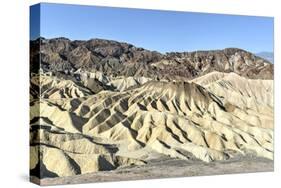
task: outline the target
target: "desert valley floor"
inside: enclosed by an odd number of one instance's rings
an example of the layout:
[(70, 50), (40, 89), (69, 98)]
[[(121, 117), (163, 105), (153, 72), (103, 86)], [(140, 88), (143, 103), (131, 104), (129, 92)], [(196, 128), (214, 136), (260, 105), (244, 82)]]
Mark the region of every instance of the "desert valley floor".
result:
[(269, 172), (274, 170), (273, 161), (268, 159), (251, 156), (243, 156), (243, 160), (239, 157), (225, 161), (215, 161), (208, 163), (203, 162), (195, 159), (193, 160), (184, 160), (172, 158), (163, 157), (156, 160), (149, 161), (147, 165), (137, 166), (128, 166), (119, 168), (115, 170), (109, 171), (102, 171), (80, 175), (64, 177), (45, 178), (40, 180), (36, 177), (32, 176), (31, 181), (39, 183), (44, 186), (45, 185), (75, 184), (98, 182), (119, 181), (128, 181), (145, 179), (166, 178), (184, 177), (193, 176), (218, 175), (227, 174), (243, 173), (264, 172)]
[[(31, 40), (30, 137), (30, 161), (31, 179), (44, 185), (151, 178), (222, 174), (228, 173), (273, 171), (273, 113), (273, 64), (246, 51), (232, 48), (222, 50), (163, 54), (153, 51), (149, 51), (126, 43), (97, 39), (86, 41), (71, 41), (65, 38), (49, 39), (39, 38), (40, 42)], [(40, 54), (41, 62), (36, 61)], [(40, 44), (40, 51), (36, 50)]]

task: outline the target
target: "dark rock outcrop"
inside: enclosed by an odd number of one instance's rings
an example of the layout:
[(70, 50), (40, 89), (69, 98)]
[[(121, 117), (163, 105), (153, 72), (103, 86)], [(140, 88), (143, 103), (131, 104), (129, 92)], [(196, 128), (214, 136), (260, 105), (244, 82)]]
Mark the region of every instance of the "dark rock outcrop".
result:
[(60, 38), (48, 39), (41, 38), (30, 42), (31, 48), (31, 71), (34, 72), (39, 65), (38, 58), (39, 54), (36, 50), (40, 44), (40, 50), (41, 60), (40, 67), (43, 71), (60, 72), (68, 74), (79, 69), (102, 71), (105, 75), (120, 76), (118, 75), (131, 76), (144, 76), (156, 79), (189, 79), (203, 75), (213, 71), (228, 72), (234, 72), (244, 77), (256, 79), (273, 79), (273, 65), (266, 60), (244, 50), (235, 48), (227, 48), (223, 50), (202, 51), (188, 52), (174, 52), (163, 54), (155, 51), (151, 51), (141, 48), (136, 47), (130, 44), (109, 40), (97, 39), (93, 39), (86, 41), (71, 40), (64, 38)]

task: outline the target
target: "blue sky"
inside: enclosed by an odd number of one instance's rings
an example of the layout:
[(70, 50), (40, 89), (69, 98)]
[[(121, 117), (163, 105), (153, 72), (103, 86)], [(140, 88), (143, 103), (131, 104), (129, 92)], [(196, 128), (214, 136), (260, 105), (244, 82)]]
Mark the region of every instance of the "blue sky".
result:
[[(40, 35), (45, 38), (64, 37), (74, 40), (87, 40), (93, 38), (100, 38), (121, 41), (130, 43), (140, 47), (161, 52), (180, 51), (187, 51), (221, 49), (229, 47), (238, 47), (253, 52), (268, 51), (273, 52), (273, 18), (267, 17), (239, 16), (216, 14), (208, 14), (185, 12), (136, 9), (116, 8), (90, 6), (51, 4), (42, 3), (41, 6), (41, 28)], [(31, 14), (31, 22), (38, 22), (38, 15)], [(31, 39), (37, 38), (36, 32), (31, 32)], [(31, 31), (37, 28), (31, 25)]]

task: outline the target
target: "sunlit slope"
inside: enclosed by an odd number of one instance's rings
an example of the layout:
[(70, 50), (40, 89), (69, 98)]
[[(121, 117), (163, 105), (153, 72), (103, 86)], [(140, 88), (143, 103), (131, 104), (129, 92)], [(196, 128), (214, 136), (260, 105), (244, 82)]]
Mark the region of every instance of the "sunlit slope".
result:
[(247, 112), (248, 113), (254, 113), (254, 114), (258, 112), (257, 116), (265, 116), (260, 120), (268, 120), (272, 122), (267, 123), (265, 122), (261, 124), (264, 126), (268, 126), (272, 128), (273, 122), (273, 103), (274, 105), (273, 96), (273, 92), (274, 84), (273, 80), (247, 79), (238, 75), (234, 73), (226, 73), (214, 72), (209, 74), (193, 80), (191, 81), (201, 85), (206, 88), (211, 92), (220, 97), (224, 103), (228, 103), (236, 105), (239, 109)]
[[(226, 160), (237, 155), (249, 153), (262, 157), (273, 159), (273, 80), (250, 80), (231, 73), (218, 73), (214, 72), (206, 75), (190, 82), (160, 82), (146, 80), (138, 84), (132, 83), (133, 87), (124, 87), (132, 81), (115, 81), (122, 89), (116, 93), (116, 89), (103, 90), (95, 94), (88, 94), (87, 87), (78, 88), (86, 94), (72, 98), (41, 98), (40, 103), (37, 99), (31, 103), (31, 135), (32, 145), (31, 149), (34, 153), (34, 158), (31, 162), (33, 169), (38, 168), (39, 162), (46, 167), (46, 172), (43, 176), (54, 173), (59, 176), (65, 176), (88, 173), (103, 170), (109, 170), (128, 165), (142, 165), (151, 159), (165, 156), (187, 160), (196, 158), (206, 162), (217, 160)], [(60, 161), (63, 167), (57, 168), (55, 161)], [(36, 158), (36, 152), (40, 152), (40, 159)], [(42, 143), (40, 151), (38, 151), (38, 144)], [(52, 155), (52, 160), (47, 159)], [(40, 117), (37, 115), (40, 110)]]

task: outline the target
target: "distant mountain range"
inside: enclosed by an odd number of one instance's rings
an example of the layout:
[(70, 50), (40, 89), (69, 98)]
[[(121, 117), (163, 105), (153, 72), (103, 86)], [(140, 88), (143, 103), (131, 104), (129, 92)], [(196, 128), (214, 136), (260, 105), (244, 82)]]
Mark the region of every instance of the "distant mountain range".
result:
[[(227, 48), (220, 50), (185, 52), (171, 52), (164, 54), (154, 51), (147, 50), (127, 43), (109, 40), (99, 39), (93, 39), (85, 41), (79, 40), (72, 41), (66, 38), (61, 38), (47, 39), (41, 38), (31, 42), (31, 67), (32, 71), (38, 70), (38, 65), (45, 72), (53, 72), (56, 74), (64, 72), (64, 74), (72, 73), (80, 69), (90, 71), (100, 71), (107, 75), (118, 76), (142, 76), (159, 80), (163, 79), (170, 80), (177, 80), (180, 78), (183, 80), (190, 79), (201, 76), (214, 71), (225, 72), (234, 72), (244, 77), (255, 79), (273, 79), (273, 65), (265, 58), (261, 58), (250, 52), (237, 48)], [(41, 63), (37, 62), (39, 55), (40, 54)], [(38, 45), (40, 45), (40, 53), (38, 51)]]
[(258, 52), (260, 53), (256, 53), (256, 55), (265, 59), (271, 62), (272, 63), (274, 63), (274, 53), (272, 52)]

